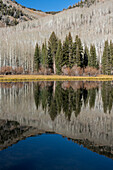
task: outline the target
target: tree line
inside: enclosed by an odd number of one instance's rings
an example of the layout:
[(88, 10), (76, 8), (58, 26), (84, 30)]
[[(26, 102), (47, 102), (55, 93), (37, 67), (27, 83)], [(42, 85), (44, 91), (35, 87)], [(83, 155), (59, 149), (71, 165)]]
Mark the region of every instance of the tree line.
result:
[(54, 74), (60, 74), (62, 73), (62, 69), (64, 66), (71, 69), (75, 66), (83, 69), (84, 70), (87, 66), (92, 67), (98, 69), (99, 67), (99, 63), (97, 59), (97, 57), (96, 50), (94, 45), (91, 45), (90, 49), (90, 51), (86, 45), (84, 49), (80, 37), (79, 39), (78, 34), (75, 38), (75, 39), (74, 43), (70, 32), (68, 36), (67, 35), (63, 43), (57, 38), (54, 32), (52, 32), (47, 45), (47, 42), (43, 43), (41, 49), (38, 44), (38, 43), (36, 44), (34, 58), (34, 70), (37, 71), (38, 71), (42, 68), (46, 69), (46, 71), (49, 67)]
[[(70, 32), (65, 39), (63, 43), (57, 37), (53, 31), (49, 39), (48, 44), (46, 41), (43, 43), (41, 49), (38, 44), (39, 43), (36, 44), (34, 58), (34, 71), (40, 72), (41, 71), (46, 73), (44, 74), (48, 73), (48, 70), (51, 73), (58, 74), (62, 74), (62, 73), (64, 69), (62, 68), (66, 68), (67, 70), (67, 75), (69, 71), (71, 68), (71, 73), (73, 69), (77, 70), (78, 68), (82, 70), (82, 75), (88, 71), (89, 72), (91, 72), (91, 70), (95, 69), (95, 73), (99, 69), (101, 73), (106, 74), (110, 74), (112, 73), (113, 63), (113, 43), (111, 42), (110, 41), (110, 46), (107, 40), (105, 43), (105, 47), (103, 52), (102, 61), (102, 62), (99, 66), (99, 60), (98, 62), (97, 57), (95, 45), (91, 44), (90, 49), (86, 46), (86, 44), (84, 48), (80, 38), (76, 35), (74, 43)], [(91, 69), (86, 69), (86, 68), (90, 68)], [(102, 63), (102, 67), (101, 65)]]

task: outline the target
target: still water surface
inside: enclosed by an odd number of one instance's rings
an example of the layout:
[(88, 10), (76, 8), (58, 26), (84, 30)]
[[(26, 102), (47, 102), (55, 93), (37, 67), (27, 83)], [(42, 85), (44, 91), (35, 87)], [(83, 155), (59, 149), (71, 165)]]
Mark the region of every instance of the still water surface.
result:
[(57, 169), (73, 169), (77, 170), (88, 169), (92, 170), (99, 169), (113, 169), (113, 82), (76, 82), (46, 82), (24, 83), (1, 83), (0, 86), (0, 153), (0, 170), (26, 169), (30, 170), (41, 169), (46, 169), (50, 170)]

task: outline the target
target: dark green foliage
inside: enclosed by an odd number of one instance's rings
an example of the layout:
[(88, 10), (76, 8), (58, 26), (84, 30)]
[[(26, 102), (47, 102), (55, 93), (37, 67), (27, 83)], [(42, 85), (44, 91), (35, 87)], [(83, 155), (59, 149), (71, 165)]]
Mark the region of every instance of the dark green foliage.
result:
[(78, 67), (82, 67), (83, 65), (83, 49), (81, 41), (79, 37), (77, 35), (75, 40), (76, 42), (76, 63)]
[(65, 41), (63, 43), (63, 56), (62, 65), (65, 66), (63, 65), (69, 66), (69, 46), (68, 37), (66, 35)]
[(53, 31), (49, 39), (48, 44), (48, 53), (49, 59), (50, 59), (48, 63), (49, 63), (49, 64), (51, 68), (53, 63), (53, 70), (55, 75), (56, 73), (56, 62), (55, 64), (56, 59), (56, 55), (58, 43), (58, 40), (54, 32)]
[(113, 44), (111, 40), (110, 43), (110, 50), (111, 62), (111, 67), (113, 70)]
[(44, 68), (47, 68), (48, 66), (48, 53), (46, 41), (44, 41), (46, 42), (42, 44), (41, 58), (41, 63)]
[(55, 62), (56, 64), (56, 72), (57, 74), (61, 74), (62, 63), (63, 53), (61, 40), (59, 40), (58, 44), (58, 48), (57, 49)]
[(87, 67), (88, 65), (89, 52), (88, 48), (86, 47), (88, 46), (85, 46), (83, 59), (83, 68)]
[(68, 44), (69, 58), (69, 67), (72, 67), (73, 65), (73, 42), (72, 37), (70, 31), (69, 34), (67, 38), (68, 38)]
[(77, 49), (76, 40), (75, 41), (73, 44), (73, 59), (72, 64), (73, 62), (73, 66), (76, 65), (76, 53)]
[(38, 71), (40, 67), (40, 62), (41, 58), (40, 57), (40, 50), (38, 44), (36, 44), (34, 58), (34, 70), (37, 70)]
[(97, 68), (97, 59), (96, 50), (94, 45), (91, 45), (90, 50), (90, 54), (88, 62), (88, 66), (92, 67)]
[(102, 73), (105, 74), (106, 74), (110, 75), (112, 70), (113, 70), (113, 44), (111, 41), (109, 45), (108, 41), (105, 41), (105, 43), (102, 59)]

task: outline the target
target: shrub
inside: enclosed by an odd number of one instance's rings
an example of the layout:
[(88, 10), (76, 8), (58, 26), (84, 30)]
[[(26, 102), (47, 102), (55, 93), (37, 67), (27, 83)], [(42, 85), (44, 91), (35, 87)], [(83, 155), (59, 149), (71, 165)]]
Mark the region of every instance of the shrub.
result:
[(62, 71), (63, 75), (70, 75), (70, 70), (71, 72), (70, 68), (65, 65), (62, 67)]
[(70, 71), (71, 76), (82, 76), (83, 74), (83, 69), (79, 68), (81, 67), (73, 66), (71, 69), (71, 73)]
[(84, 74), (82, 75), (87, 76), (87, 75), (90, 76), (95, 76), (99, 74), (99, 72), (96, 68), (90, 67), (86, 67), (84, 70)]

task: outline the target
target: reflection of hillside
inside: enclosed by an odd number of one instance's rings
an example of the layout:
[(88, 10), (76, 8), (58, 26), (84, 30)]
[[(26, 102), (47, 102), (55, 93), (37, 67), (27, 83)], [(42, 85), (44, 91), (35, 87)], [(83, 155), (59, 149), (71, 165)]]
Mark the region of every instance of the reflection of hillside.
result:
[[(19, 123), (14, 121), (10, 121), (0, 120), (0, 150), (6, 149), (8, 147), (12, 145), (17, 143), (19, 141), (31, 136), (40, 135), (44, 133), (49, 133), (53, 134), (56, 132), (43, 131), (39, 130), (36, 128), (24, 126), (21, 126)], [(67, 137), (69, 136), (65, 136), (70, 140), (71, 140), (75, 143), (79, 143), (77, 144), (82, 145), (86, 148), (90, 149), (90, 150), (99, 154), (104, 155), (108, 157), (113, 159), (113, 146), (100, 146), (97, 144), (86, 139), (72, 139)]]
[[(62, 135), (77, 141), (84, 141), (82, 143), (91, 149), (103, 154), (106, 152), (106, 154), (112, 154), (113, 152), (112, 145), (113, 147), (113, 87), (111, 82), (97, 83), (96, 81), (94, 84), (91, 82), (65, 82), (37, 82), (33, 83), (23, 83), (22, 88), (8, 88), (0, 87), (0, 119), (5, 120), (4, 125), (2, 126), (3, 122), (0, 122), (1, 130), (0, 132), (1, 136), (0, 140), (7, 141), (1, 144), (1, 148), (4, 148), (28, 136), (34, 135), (39, 133), (52, 132)], [(91, 144), (86, 144), (88, 140)], [(6, 120), (10, 121), (10, 126), (9, 124)], [(13, 135), (15, 140), (13, 140), (13, 137), (9, 138)], [(95, 149), (98, 148), (99, 152)], [(19, 122), (15, 123), (12, 122)], [(110, 151), (109, 146), (111, 149)]]
[(100, 146), (94, 143), (95, 142), (90, 142), (90, 141), (86, 139), (82, 140), (83, 139), (78, 140), (80, 139), (76, 140), (70, 139), (75, 143), (76, 143), (80, 145), (82, 145), (86, 148), (101, 155), (105, 155), (105, 156), (110, 158), (113, 159), (113, 146)]
[(0, 150), (2, 150), (16, 143), (21, 140), (26, 139), (24, 138), (29, 137), (36, 134), (38, 135), (39, 132), (36, 131), (36, 128), (34, 128), (27, 126), (21, 126), (18, 122), (12, 121), (0, 120)]

